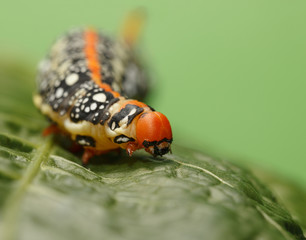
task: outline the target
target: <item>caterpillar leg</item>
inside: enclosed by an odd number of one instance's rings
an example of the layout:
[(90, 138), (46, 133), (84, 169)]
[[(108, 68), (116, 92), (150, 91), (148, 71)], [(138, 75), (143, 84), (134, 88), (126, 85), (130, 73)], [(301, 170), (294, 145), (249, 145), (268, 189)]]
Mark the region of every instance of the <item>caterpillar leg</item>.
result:
[(83, 150), (83, 147), (80, 145), (74, 142), (73, 141), (70, 147), (69, 146), (69, 151), (73, 153), (77, 153)]
[(83, 155), (82, 156), (82, 162), (83, 166), (86, 166), (89, 162), (89, 161), (92, 157), (96, 155), (95, 151), (92, 149), (85, 148), (84, 151)]
[(127, 145), (126, 150), (129, 156), (132, 156), (133, 152), (139, 149), (139, 145), (134, 142), (129, 142)]
[(121, 154), (121, 150), (120, 148), (104, 151), (98, 151), (94, 149), (90, 148), (84, 148), (84, 151), (82, 157), (82, 162), (83, 166), (85, 166), (89, 163), (90, 159), (96, 155), (100, 155), (105, 154), (111, 152), (115, 152), (119, 154)]
[(42, 133), (42, 134), (44, 137), (48, 136), (52, 134), (57, 134), (61, 133), (61, 131), (55, 123), (50, 124), (47, 128), (45, 128)]

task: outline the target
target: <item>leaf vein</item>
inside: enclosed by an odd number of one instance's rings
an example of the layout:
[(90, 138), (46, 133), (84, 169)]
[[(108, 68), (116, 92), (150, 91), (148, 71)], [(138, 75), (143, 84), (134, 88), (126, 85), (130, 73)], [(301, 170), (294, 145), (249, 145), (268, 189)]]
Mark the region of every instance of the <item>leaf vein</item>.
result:
[(4, 204), (3, 221), (1, 233), (3, 238), (7, 240), (16, 239), (17, 228), (16, 224), (20, 207), (22, 200), (27, 188), (31, 183), (40, 170), (40, 166), (43, 161), (49, 157), (52, 145), (52, 141), (50, 137), (46, 142), (39, 147), (36, 151), (32, 161), (26, 170), (24, 174), (18, 183), (16, 187), (7, 198)]
[(177, 160), (171, 159), (169, 160), (171, 160), (183, 166), (184, 166), (200, 170), (211, 176), (215, 178), (222, 183), (232, 188), (234, 188), (234, 186), (229, 183), (216, 175), (210, 171), (206, 169), (195, 165), (182, 162)]

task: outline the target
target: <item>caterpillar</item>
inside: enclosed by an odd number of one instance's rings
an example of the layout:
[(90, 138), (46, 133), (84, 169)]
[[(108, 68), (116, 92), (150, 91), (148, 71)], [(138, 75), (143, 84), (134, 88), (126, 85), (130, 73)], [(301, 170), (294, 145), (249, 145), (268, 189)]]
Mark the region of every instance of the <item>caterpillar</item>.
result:
[(171, 126), (166, 116), (144, 103), (136, 99), (140, 99), (145, 95), (147, 78), (144, 70), (137, 58), (134, 49), (135, 40), (139, 31), (139, 19), (134, 15), (128, 20), (123, 32), (121, 39), (114, 40), (103, 33), (92, 28), (73, 29), (58, 39), (52, 47), (48, 55), (39, 64), (37, 80), (38, 90), (33, 99), (34, 103), (39, 110), (51, 120), (51, 126), (44, 131), (51, 133), (61, 132), (67, 134), (76, 143), (84, 148), (82, 159), (83, 164), (87, 164), (93, 156), (103, 154), (113, 150), (125, 149), (130, 156), (138, 149), (143, 149), (154, 156), (161, 156), (169, 152), (173, 140)]

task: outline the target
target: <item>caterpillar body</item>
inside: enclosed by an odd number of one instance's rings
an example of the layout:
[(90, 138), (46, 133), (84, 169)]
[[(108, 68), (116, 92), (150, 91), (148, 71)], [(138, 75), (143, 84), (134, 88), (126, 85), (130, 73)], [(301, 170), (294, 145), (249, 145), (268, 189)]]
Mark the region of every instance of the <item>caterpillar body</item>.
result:
[(38, 92), (34, 97), (34, 104), (56, 125), (56, 129), (70, 136), (72, 140), (84, 148), (82, 160), (85, 165), (92, 156), (102, 154), (112, 150), (125, 149), (130, 156), (136, 150), (143, 148), (154, 156), (163, 155), (169, 152), (172, 141), (172, 133), (169, 121), (162, 113), (156, 111), (146, 104), (132, 98), (141, 98), (146, 90), (146, 76), (141, 66), (136, 59), (131, 42), (128, 37), (122, 40), (113, 40), (102, 33), (90, 28), (71, 31), (57, 40), (48, 55), (40, 64), (38, 72)]

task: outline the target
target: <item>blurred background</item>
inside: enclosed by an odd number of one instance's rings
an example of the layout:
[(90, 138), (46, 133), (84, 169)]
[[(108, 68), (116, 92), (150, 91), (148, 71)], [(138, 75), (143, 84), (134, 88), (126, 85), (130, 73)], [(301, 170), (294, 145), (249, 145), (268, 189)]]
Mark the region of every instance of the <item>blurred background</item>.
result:
[[(248, 164), (256, 164), (291, 179), (306, 188), (306, 67), (306, 0), (249, 0), (203, 0), (183, 1), (175, 0), (151, 1), (137, 0), (127, 1), (81, 0), (67, 1), (58, 0), (46, 1), (32, 0), (24, 1), (3, 1), (0, 10), (0, 57), (9, 59), (18, 58), (35, 71), (38, 62), (47, 52), (56, 37), (72, 27), (89, 25), (98, 27), (116, 36), (124, 18), (128, 12), (140, 6), (146, 8), (147, 20), (139, 45), (142, 54), (150, 68), (154, 84), (148, 101), (151, 106), (166, 114), (172, 123), (175, 143), (204, 151), (218, 157)], [(35, 80), (33, 78), (33, 93)]]

